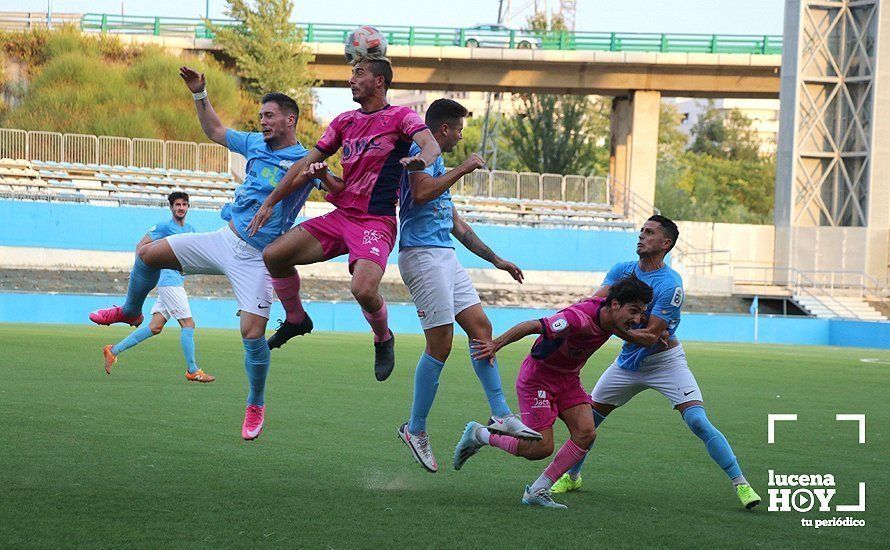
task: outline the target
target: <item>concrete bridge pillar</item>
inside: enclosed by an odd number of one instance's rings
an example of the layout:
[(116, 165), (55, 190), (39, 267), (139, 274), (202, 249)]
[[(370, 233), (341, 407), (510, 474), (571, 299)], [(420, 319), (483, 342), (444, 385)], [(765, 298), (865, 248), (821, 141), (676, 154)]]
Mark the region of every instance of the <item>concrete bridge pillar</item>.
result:
[(633, 217), (638, 217), (650, 211), (654, 202), (659, 120), (661, 97), (660, 91), (636, 90), (628, 97), (617, 97), (613, 99), (611, 117), (610, 162), (610, 175), (613, 181), (614, 210), (624, 212)]

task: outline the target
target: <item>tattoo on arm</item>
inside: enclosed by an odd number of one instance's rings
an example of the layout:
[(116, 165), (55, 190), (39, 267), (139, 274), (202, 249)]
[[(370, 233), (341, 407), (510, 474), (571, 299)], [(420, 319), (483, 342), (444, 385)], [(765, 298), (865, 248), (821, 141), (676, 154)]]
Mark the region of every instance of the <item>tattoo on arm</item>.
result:
[(203, 111), (206, 111), (207, 109), (207, 102), (206, 98), (202, 99), (201, 98), (201, 103)]
[(499, 258), (475, 233), (472, 228), (467, 228), (464, 232), (456, 236), (459, 241), (471, 252), (481, 258), (491, 263), (495, 263)]

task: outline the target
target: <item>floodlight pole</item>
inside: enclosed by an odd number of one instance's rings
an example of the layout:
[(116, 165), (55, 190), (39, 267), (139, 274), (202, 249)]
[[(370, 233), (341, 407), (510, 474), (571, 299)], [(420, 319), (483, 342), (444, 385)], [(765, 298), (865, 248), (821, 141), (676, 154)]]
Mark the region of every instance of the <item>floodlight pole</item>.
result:
[[(484, 162), (486, 159), (487, 145), (489, 134), (489, 123), (491, 107), (492, 92), (487, 92), (486, 106), (483, 124), (483, 132), (480, 155), (481, 155)], [(500, 25), (503, 21), (503, 6), (504, 0), (499, 0), (498, 14), (497, 23)], [(492, 166), (492, 170), (496, 168), (496, 166)], [(496, 144), (495, 144), (495, 151), (497, 146)]]

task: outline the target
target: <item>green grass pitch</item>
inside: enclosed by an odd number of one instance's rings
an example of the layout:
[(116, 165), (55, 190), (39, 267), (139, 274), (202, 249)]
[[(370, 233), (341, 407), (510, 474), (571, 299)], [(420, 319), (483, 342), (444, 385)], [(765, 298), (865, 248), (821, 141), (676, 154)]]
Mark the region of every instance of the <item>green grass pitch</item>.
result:
[[(606, 421), (584, 472), (584, 491), (556, 498), (571, 508), (562, 512), (521, 506), (521, 491), (549, 462), (529, 462), (486, 447), (458, 473), (451, 469), (451, 452), (466, 421), (488, 417), (484, 396), (466, 357), (466, 342), (458, 341), (443, 373), (428, 427), (441, 472), (424, 473), (395, 435), (410, 410), (414, 365), (423, 345), (421, 336), (398, 335), (396, 371), (385, 384), (373, 380), (370, 334), (315, 333), (274, 352), (267, 392), (267, 427), (257, 442), (243, 442), (239, 436), (246, 392), (240, 337), (235, 331), (197, 330), (198, 364), (219, 378), (211, 384), (186, 383), (176, 327), (122, 355), (110, 377), (101, 369), (101, 346), (124, 337), (128, 327), (0, 326), (0, 547), (201, 547), (418, 548), (685, 547), (885, 547), (890, 536), (890, 399), (890, 352), (855, 349), (689, 343), (686, 348), (713, 423), (726, 435), (755, 489), (766, 499), (768, 473), (832, 473), (837, 481), (835, 504), (856, 503), (858, 481), (868, 483), (866, 513), (768, 512), (766, 502), (752, 512), (741, 509), (730, 484), (663, 397), (645, 391)], [(510, 406), (516, 405), (513, 382), (530, 340), (510, 346), (499, 355)], [(588, 389), (616, 354), (618, 346), (610, 342), (581, 373)], [(800, 520), (849, 515), (866, 520), (866, 527), (803, 527)], [(776, 444), (767, 444), (767, 413), (797, 413), (799, 422), (778, 424)], [(837, 413), (866, 413), (868, 443), (858, 445), (856, 423), (834, 421)], [(567, 435), (559, 424), (557, 442)]]

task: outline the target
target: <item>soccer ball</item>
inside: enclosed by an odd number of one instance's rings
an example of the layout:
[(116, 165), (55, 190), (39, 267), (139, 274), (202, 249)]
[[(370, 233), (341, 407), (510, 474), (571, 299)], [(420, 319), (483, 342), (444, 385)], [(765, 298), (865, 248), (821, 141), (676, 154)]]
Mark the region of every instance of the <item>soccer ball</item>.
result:
[(362, 59), (378, 59), (385, 58), (387, 47), (387, 42), (384, 36), (376, 28), (369, 26), (363, 26), (356, 29), (350, 33), (345, 42), (345, 56), (346, 60), (349, 64), (353, 64)]

